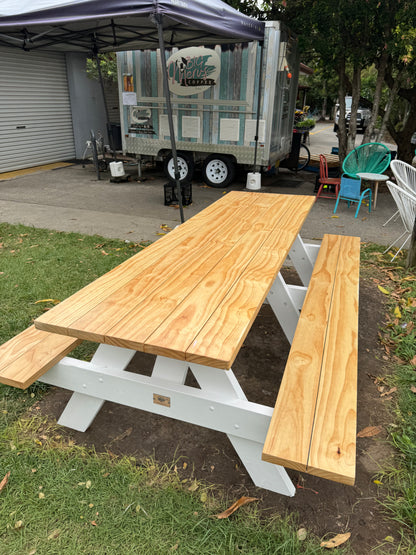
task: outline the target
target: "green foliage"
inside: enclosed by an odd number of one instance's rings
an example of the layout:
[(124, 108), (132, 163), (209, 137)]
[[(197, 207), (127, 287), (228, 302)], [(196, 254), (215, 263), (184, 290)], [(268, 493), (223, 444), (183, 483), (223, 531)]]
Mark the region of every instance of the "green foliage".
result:
[[(363, 249), (363, 269), (367, 266), (365, 261), (370, 264), (372, 278), (381, 283), (389, 293), (385, 298), (388, 310), (382, 332), (382, 337), (388, 353), (395, 356), (391, 382), (397, 389), (397, 402), (392, 408), (392, 424), (390, 428), (390, 440), (400, 455), (396, 460), (393, 468), (384, 470), (380, 475), (380, 480), (387, 491), (387, 496), (383, 504), (390, 516), (400, 524), (406, 549), (414, 544), (416, 537), (416, 373), (416, 336), (414, 325), (416, 318), (416, 276), (404, 270), (404, 256), (398, 257), (394, 269), (384, 264), (378, 266), (384, 269), (384, 274), (377, 272), (375, 277), (374, 266), (369, 261), (376, 259), (383, 263), (387, 258), (380, 254), (380, 249), (370, 246)], [(414, 551), (404, 551), (409, 553)]]
[[(107, 53), (105, 54), (99, 54), (99, 57), (101, 72), (103, 79), (112, 82), (117, 82), (117, 58), (115, 53)], [(92, 79), (99, 80), (99, 75), (96, 60), (92, 58), (88, 58), (86, 65), (86, 71), (88, 76)]]

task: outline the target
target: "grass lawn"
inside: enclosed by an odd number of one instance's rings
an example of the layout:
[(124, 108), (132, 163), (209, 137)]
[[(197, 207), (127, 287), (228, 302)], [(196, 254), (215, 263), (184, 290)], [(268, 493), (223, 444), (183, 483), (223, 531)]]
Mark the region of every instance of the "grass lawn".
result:
[[(31, 554), (165, 554), (169, 553), (222, 554), (310, 554), (327, 552), (319, 546), (321, 539), (308, 535), (305, 540), (299, 537), (296, 516), (277, 515), (267, 518), (260, 515), (255, 501), (241, 508), (230, 518), (222, 520), (212, 517), (231, 504), (219, 490), (197, 482), (181, 481), (174, 465), (161, 467), (151, 460), (142, 461), (98, 454), (73, 444), (64, 430), (28, 409), (45, 394), (46, 386), (35, 384), (24, 392), (0, 384), (0, 482), (7, 476), (0, 488), (0, 555)], [(28, 326), (38, 315), (144, 247), (140, 245), (94, 237), (0, 224), (0, 340), (1, 344)], [(416, 349), (415, 344), (416, 278), (398, 263), (393, 267), (375, 245), (363, 247), (363, 270), (373, 277), (386, 299), (388, 311), (380, 336), (392, 366), (391, 387), (396, 389), (397, 401), (393, 406), (390, 437), (397, 450), (397, 463), (378, 477), (384, 506), (389, 517), (398, 521), (402, 531), (402, 546), (410, 553), (416, 534)], [(88, 360), (96, 347), (92, 344), (84, 343), (76, 350), (76, 356)]]
[[(278, 515), (269, 519), (260, 518), (255, 503), (242, 507), (229, 519), (221, 520), (211, 517), (225, 510), (227, 503), (220, 491), (196, 482), (182, 482), (174, 466), (159, 467), (152, 461), (138, 461), (96, 454), (73, 444), (58, 426), (38, 417), (27, 409), (47, 391), (45, 386), (36, 383), (24, 392), (0, 384), (0, 481), (10, 472), (7, 483), (0, 492), (0, 555), (41, 554), (166, 554), (171, 552), (203, 554), (323, 553), (319, 538), (299, 539), (295, 518)], [(0, 343), (4, 342), (25, 328), (41, 313), (142, 249), (143, 245), (86, 236), (0, 224)], [(93, 354), (96, 345), (83, 343), (72, 355), (87, 359)]]

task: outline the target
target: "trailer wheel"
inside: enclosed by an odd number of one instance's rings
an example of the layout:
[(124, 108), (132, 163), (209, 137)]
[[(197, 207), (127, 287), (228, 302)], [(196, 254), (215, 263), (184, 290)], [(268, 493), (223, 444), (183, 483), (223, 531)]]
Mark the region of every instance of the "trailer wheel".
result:
[(207, 157), (203, 165), (203, 180), (207, 185), (218, 188), (226, 187), (233, 181), (235, 174), (235, 165), (230, 157), (223, 155), (212, 155)]
[[(194, 172), (194, 162), (192, 156), (187, 153), (183, 152), (177, 152), (177, 158), (178, 166), (180, 177), (180, 183), (188, 183), (192, 180)], [(171, 182), (175, 182), (174, 162), (172, 152), (164, 160), (164, 171), (166, 176)]]

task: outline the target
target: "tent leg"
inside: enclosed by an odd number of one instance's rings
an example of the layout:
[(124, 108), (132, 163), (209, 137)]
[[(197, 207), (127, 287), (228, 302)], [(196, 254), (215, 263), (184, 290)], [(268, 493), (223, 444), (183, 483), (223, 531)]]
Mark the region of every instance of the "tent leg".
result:
[(168, 86), (168, 76), (166, 64), (165, 47), (163, 35), (162, 16), (161, 14), (156, 14), (155, 17), (157, 25), (158, 31), (160, 53), (164, 87), (164, 90), (166, 99), (169, 128), (173, 161), (174, 165), (175, 181), (180, 211), (181, 223), (184, 223), (184, 217), (182, 196), (180, 180), (180, 175), (178, 166), (176, 144), (173, 121), (172, 110), (169, 87)]
[[(114, 141), (111, 124), (110, 122), (108, 106), (105, 94), (103, 79), (101, 69), (101, 65), (99, 57), (97, 52), (94, 52), (94, 56), (96, 61), (99, 80), (105, 110), (106, 120), (107, 133), (108, 135), (111, 152), (114, 160), (116, 160), (116, 154), (114, 146)], [(105, 156), (103, 150), (103, 157)]]

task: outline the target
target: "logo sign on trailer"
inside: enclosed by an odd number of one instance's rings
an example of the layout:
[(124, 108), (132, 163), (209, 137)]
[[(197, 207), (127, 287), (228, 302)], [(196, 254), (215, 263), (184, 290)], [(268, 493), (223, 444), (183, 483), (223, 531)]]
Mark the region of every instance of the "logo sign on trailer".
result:
[(218, 55), (214, 50), (201, 47), (191, 47), (182, 49), (172, 55), (167, 61), (167, 65), (169, 84), (169, 88), (172, 93), (182, 96), (188, 96), (200, 93), (215, 85), (220, 73), (220, 59)]

